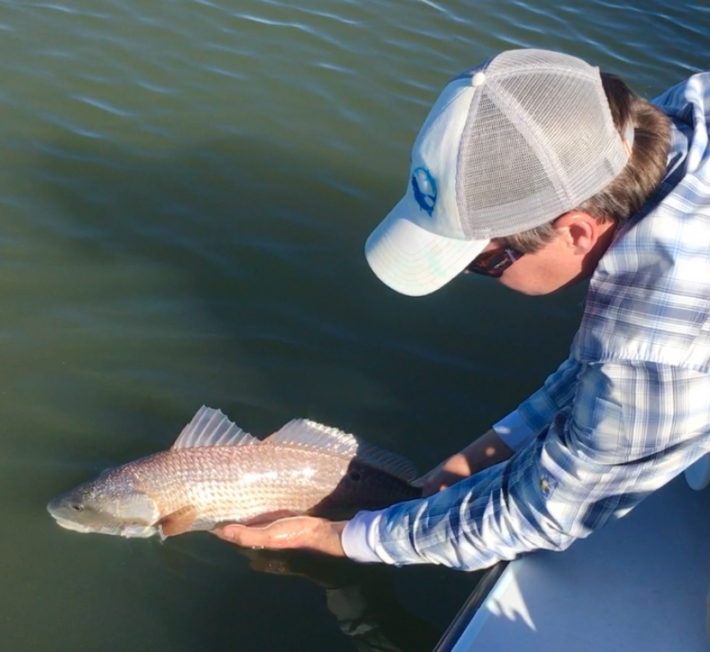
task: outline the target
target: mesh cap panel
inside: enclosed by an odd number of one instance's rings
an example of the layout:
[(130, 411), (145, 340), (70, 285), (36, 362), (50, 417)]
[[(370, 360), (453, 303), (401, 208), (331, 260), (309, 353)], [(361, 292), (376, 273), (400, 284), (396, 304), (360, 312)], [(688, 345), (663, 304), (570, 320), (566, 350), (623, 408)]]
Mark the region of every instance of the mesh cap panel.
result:
[(623, 169), (627, 159), (620, 137), (614, 125), (598, 71), (579, 59), (558, 53), (534, 50), (519, 50), (502, 53), (482, 68), (472, 71), (474, 93), (459, 147), (456, 185), (458, 206), (464, 232), (469, 239), (503, 237), (541, 225), (574, 208), (604, 188)]

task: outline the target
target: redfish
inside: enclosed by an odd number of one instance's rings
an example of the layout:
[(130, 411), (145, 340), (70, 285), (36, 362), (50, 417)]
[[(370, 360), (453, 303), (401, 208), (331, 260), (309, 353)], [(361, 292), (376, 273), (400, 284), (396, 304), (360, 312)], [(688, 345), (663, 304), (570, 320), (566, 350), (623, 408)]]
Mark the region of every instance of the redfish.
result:
[(61, 527), (81, 532), (91, 532), (133, 537), (147, 537), (158, 533), (163, 538), (191, 531), (208, 530), (225, 523), (257, 523), (300, 514), (323, 515), (383, 507), (421, 496), (421, 489), (410, 484), (417, 474), (412, 464), (404, 458), (336, 429), (303, 419), (293, 420), (265, 439), (259, 440), (240, 429), (220, 411), (203, 406), (181, 433), (170, 449), (147, 456), (110, 470), (51, 501), (46, 508)]

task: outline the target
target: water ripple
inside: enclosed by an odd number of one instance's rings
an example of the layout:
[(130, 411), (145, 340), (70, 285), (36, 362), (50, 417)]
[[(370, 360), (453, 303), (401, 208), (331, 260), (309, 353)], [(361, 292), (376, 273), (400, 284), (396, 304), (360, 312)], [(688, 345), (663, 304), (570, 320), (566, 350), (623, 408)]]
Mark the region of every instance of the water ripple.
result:
[(98, 13), (91, 11), (80, 10), (64, 5), (53, 3), (31, 3), (30, 6), (42, 9), (46, 9), (68, 14), (77, 16), (81, 16), (104, 19), (111, 19), (115, 17), (107, 14)]
[[(60, 160), (80, 162), (108, 168), (114, 170), (130, 170), (130, 167), (107, 158), (70, 150), (43, 142), (30, 143), (36, 150), (42, 152)], [(82, 180), (72, 178), (60, 173), (53, 174), (49, 172), (44, 171), (37, 174), (37, 177), (66, 185), (72, 183), (80, 184)]]
[(277, 0), (261, 0), (262, 3), (276, 7), (280, 9), (289, 9), (312, 16), (322, 17), (336, 22), (350, 26), (361, 25), (361, 21), (350, 19), (333, 13), (315, 9), (308, 8), (308, 7), (282, 3)]
[(181, 92), (180, 90), (173, 88), (163, 87), (141, 79), (136, 79), (135, 84), (141, 88), (157, 94), (164, 95), (173, 95)]
[(250, 57), (254, 57), (254, 52), (246, 48), (238, 48), (231, 45), (226, 45), (221, 43), (207, 42), (199, 45), (200, 47), (206, 50), (221, 52), (237, 56)]
[(54, 113), (43, 112), (38, 115), (48, 124), (56, 125), (69, 132), (84, 138), (95, 140), (107, 140), (108, 138), (105, 134), (98, 132), (89, 130), (78, 126), (66, 119), (61, 117)]
[(302, 7), (296, 7), (297, 10), (302, 11), (311, 15), (322, 17), (331, 20), (350, 26), (355, 26), (361, 24), (360, 21), (345, 18), (329, 12), (312, 10), (308, 10)]
[(215, 74), (234, 79), (241, 80), (246, 80), (250, 77), (244, 74), (212, 65), (197, 65), (196, 67), (201, 70), (204, 70)]
[(214, 3), (209, 1), (210, 0), (191, 0), (193, 3), (214, 8), (221, 9), (221, 7), (220, 7)]
[(349, 69), (341, 66), (326, 62), (322, 61), (318, 62), (314, 62), (314, 66), (321, 68), (334, 71), (343, 74), (353, 75), (358, 74), (353, 69)]
[(233, 15), (242, 19), (271, 26), (286, 27), (292, 28), (309, 33), (312, 33), (313, 30), (308, 26), (298, 23), (282, 21), (256, 16), (251, 14), (239, 13), (234, 13)]
[[(431, 105), (450, 76), (509, 47), (543, 47), (577, 54), (622, 75), (643, 91), (664, 89), (692, 70), (707, 66), (708, 1), (539, 0), (0, 0), (0, 295), (2, 449), (0, 494), (5, 530), (0, 550), (11, 553), (0, 586), (2, 644), (20, 650), (106, 649), (106, 618), (77, 628), (70, 617), (104, 601), (126, 626), (112, 628), (112, 647), (140, 652), (174, 648), (218, 649), (235, 624), (232, 615), (205, 629), (203, 615), (216, 613), (208, 598), (193, 619), (180, 618), (194, 608), (194, 591), (174, 591), (156, 574), (140, 596), (122, 582), (114, 560), (127, 541), (81, 541), (56, 533), (57, 546), (40, 545), (48, 524), (39, 499), (61, 480), (38, 451), (49, 450), (63, 464), (69, 437), (81, 460), (99, 460), (98, 450), (124, 450), (117, 437), (142, 437), (154, 425), (172, 421), (180, 405), (211, 400), (262, 424), (288, 413), (328, 414), (337, 423), (356, 413), (404, 449), (426, 439), (427, 455), (461, 448), (455, 433), (431, 440), (428, 431), (459, 433), (471, 423), (489, 423), (531, 390), (564, 353), (579, 315), (568, 294), (530, 301), (497, 293), (494, 285), (476, 282), (467, 295), (460, 285), (415, 303), (397, 297), (373, 278), (362, 256), (363, 239), (405, 190), (411, 145)], [(347, 647), (330, 620), (322, 626), (326, 639), (298, 640), (287, 623), (324, 610), (284, 584), (270, 611), (280, 626), (258, 631), (262, 622), (245, 604), (245, 635), (269, 651), (291, 646), (294, 652)], [(264, 596), (262, 575), (244, 575), (243, 593)], [(448, 616), (438, 602), (425, 617), (445, 624)], [(82, 564), (98, 571), (83, 574), (77, 591), (73, 570)], [(36, 613), (46, 613), (52, 626), (36, 628)], [(151, 547), (135, 541), (135, 550), (151, 556)], [(151, 571), (129, 552), (128, 564)], [(156, 594), (171, 596), (156, 607)], [(503, 372), (516, 363), (515, 377)]]
[(131, 117), (137, 114), (133, 112), (121, 109), (120, 109), (105, 102), (91, 97), (73, 95), (72, 99), (81, 102), (110, 114), (122, 117)]
[(449, 14), (448, 10), (441, 6), (431, 0), (420, 0), (422, 3), (436, 10), (445, 15), (449, 15)]
[(51, 49), (41, 49), (37, 51), (37, 56), (42, 56), (49, 57), (53, 59), (64, 59), (70, 61), (76, 61), (80, 59), (76, 53), (63, 50)]

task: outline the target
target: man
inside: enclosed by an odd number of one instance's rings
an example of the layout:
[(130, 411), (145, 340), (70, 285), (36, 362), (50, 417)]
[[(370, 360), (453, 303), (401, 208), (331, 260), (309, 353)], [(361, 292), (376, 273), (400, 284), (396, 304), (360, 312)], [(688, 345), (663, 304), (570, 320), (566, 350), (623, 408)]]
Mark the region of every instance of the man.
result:
[(651, 104), (633, 94), (622, 81), (572, 57), (539, 49), (504, 52), (487, 63), (450, 81), (436, 102), (414, 145), (408, 192), (370, 237), (365, 248), (368, 262), (380, 279), (400, 293), (419, 296), (436, 290), (465, 270), (488, 275), (510, 288), (528, 294), (545, 294), (590, 278), (582, 321), (567, 359), (536, 393), (476, 441), (425, 476), (423, 498), (375, 512), (361, 512), (348, 522), (334, 523), (310, 517), (289, 518), (264, 528), (224, 527), (217, 534), (240, 545), (310, 549), (360, 560), (393, 563), (437, 563), (472, 571), (535, 549), (563, 550), (578, 538), (623, 515), (710, 450), (710, 147), (707, 140), (710, 115), (710, 74), (698, 74), (667, 92)]

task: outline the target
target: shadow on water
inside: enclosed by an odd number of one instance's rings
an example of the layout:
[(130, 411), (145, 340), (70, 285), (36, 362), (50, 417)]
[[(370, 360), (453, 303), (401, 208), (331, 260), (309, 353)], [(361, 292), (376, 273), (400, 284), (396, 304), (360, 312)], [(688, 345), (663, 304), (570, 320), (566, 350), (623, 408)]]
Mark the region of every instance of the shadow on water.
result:
[[(404, 606), (396, 586), (398, 569), (376, 565), (364, 566), (345, 560), (327, 558), (306, 553), (258, 551), (223, 545), (231, 558), (227, 559), (219, 548), (211, 545), (196, 547), (193, 542), (171, 540), (159, 549), (158, 556), (152, 558), (171, 573), (156, 586), (176, 592), (172, 599), (156, 601), (154, 622), (168, 631), (172, 649), (199, 650), (310, 650), (314, 649), (407, 652), (428, 652), (433, 649), (444, 629)], [(185, 592), (190, 592), (191, 612), (181, 619), (175, 619), (175, 609)], [(248, 571), (242, 569), (246, 562)]]
[(380, 650), (411, 652), (427, 652), (433, 649), (442, 632), (415, 614), (402, 607), (395, 592), (392, 579), (392, 569), (378, 566), (364, 566), (355, 564), (346, 560), (324, 559), (301, 553), (267, 553), (241, 549), (241, 553), (250, 559), (250, 567), (260, 572), (300, 576), (312, 582), (324, 590), (328, 609), (336, 619), (340, 630), (351, 639), (355, 647), (362, 652)]
[(270, 552), (236, 548), (238, 552), (248, 559), (250, 568), (261, 573), (302, 578), (323, 590), (323, 596), (328, 610), (337, 623), (338, 628), (358, 651), (431, 652), (441, 636), (441, 631), (416, 614), (402, 607), (394, 587), (392, 569), (375, 565), (362, 566), (346, 560), (325, 558), (298, 552)]

